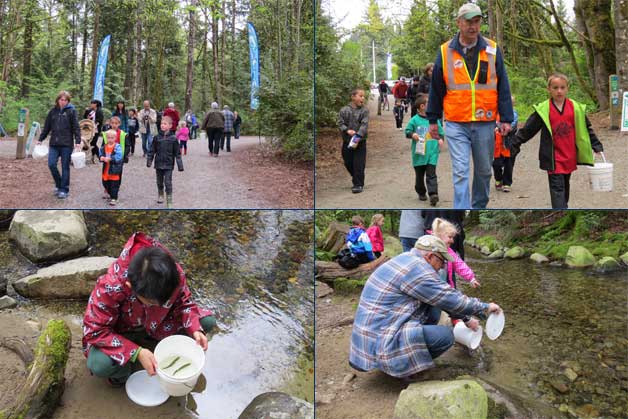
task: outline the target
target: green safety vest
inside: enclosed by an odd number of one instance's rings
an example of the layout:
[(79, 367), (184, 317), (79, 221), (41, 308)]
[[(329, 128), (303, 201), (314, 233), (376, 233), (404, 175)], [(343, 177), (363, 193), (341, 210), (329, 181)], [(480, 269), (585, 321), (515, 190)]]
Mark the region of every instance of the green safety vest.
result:
[[(125, 154), (125, 144), (126, 132), (120, 130), (120, 143), (123, 153), (123, 158)], [(106, 132), (102, 132), (103, 140), (103, 144), (105, 144), (107, 143)]]

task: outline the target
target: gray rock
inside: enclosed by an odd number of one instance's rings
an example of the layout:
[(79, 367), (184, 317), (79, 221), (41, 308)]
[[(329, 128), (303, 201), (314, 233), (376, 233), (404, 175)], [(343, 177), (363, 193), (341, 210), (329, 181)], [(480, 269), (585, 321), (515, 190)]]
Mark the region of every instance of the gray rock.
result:
[(107, 256), (102, 257), (85, 257), (62, 262), (39, 270), (34, 274), (23, 278), (13, 283), (14, 288), (18, 294), (29, 298), (52, 299), (79, 299), (88, 297), (93, 289), (97, 278), (106, 272), (108, 267), (117, 259)]
[(504, 251), (500, 249), (496, 250), (488, 255), (488, 259), (500, 259), (504, 257)]
[(488, 409), (488, 398), (485, 390), (476, 381), (466, 379), (451, 381), (431, 381), (411, 384), (408, 388), (402, 391), (395, 406), (394, 419), (434, 418), (449, 419), (487, 418)]
[(344, 376), (343, 381), (343, 387), (347, 386), (352, 380), (356, 378), (356, 374), (354, 373), (348, 373)]
[(620, 256), (620, 260), (626, 265), (628, 265), (628, 251)]
[(7, 291), (7, 283), (8, 281), (6, 277), (0, 275), (0, 296), (6, 295)]
[(549, 263), (549, 266), (554, 267), (562, 267), (563, 265), (563, 263), (559, 261), (553, 261)]
[(17, 301), (9, 296), (5, 295), (6, 296), (0, 297), (0, 310), (6, 309), (13, 308), (17, 306)]
[(264, 419), (268, 418), (277, 419), (314, 419), (314, 406), (310, 403), (281, 392), (268, 392), (261, 394), (254, 398), (251, 402), (240, 415), (238, 419)]
[(530, 256), (530, 260), (531, 260), (537, 263), (547, 263), (550, 261), (549, 260), (546, 256), (539, 253), (534, 253)]
[(519, 259), (524, 257), (525, 255), (525, 251), (522, 247), (518, 246), (515, 246), (507, 251), (504, 256), (505, 258), (510, 259)]
[(81, 211), (67, 210), (20, 210), (15, 213), (9, 231), (11, 240), (15, 241), (21, 252), (29, 259), (34, 262), (55, 261), (78, 255), (84, 252), (88, 248), (87, 235), (87, 228)]
[(471, 237), (467, 237), (465, 241), (465, 244), (470, 246), (473, 247), (475, 246), (475, 243), (477, 239), (477, 237), (473, 236), (469, 236)]
[(570, 368), (566, 368), (563, 373), (571, 382), (575, 381), (577, 379), (578, 375), (575, 371)]
[(333, 289), (323, 282), (319, 281), (315, 281), (315, 287), (316, 297), (318, 298), (322, 298), (331, 294), (335, 292), (334, 291)]
[(621, 266), (618, 261), (617, 262), (614, 258), (606, 256), (608, 257), (602, 257), (599, 261), (598, 260), (595, 266), (596, 270), (603, 272), (610, 272), (618, 270), (622, 267)]
[(593, 266), (596, 262), (595, 257), (591, 254), (589, 250), (582, 246), (570, 246), (568, 250), (565, 262), (568, 267), (575, 268), (584, 268)]
[(480, 250), (482, 254), (487, 255), (491, 254), (492, 253), (489, 247), (487, 246), (482, 246), (481, 250)]

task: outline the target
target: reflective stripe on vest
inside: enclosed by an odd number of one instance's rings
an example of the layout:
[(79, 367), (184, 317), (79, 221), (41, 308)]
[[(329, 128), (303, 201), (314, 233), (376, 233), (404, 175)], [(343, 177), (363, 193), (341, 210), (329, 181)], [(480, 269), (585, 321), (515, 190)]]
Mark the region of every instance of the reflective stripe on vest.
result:
[[(443, 105), (445, 120), (459, 122), (486, 121), (496, 121), (498, 108), (497, 77), (495, 64), (497, 46), (495, 42), (485, 38), (488, 44), (487, 48), (493, 48), (496, 52), (492, 54), (487, 53), (485, 48), (479, 51), (477, 68), (472, 81), (464, 58), (454, 49), (449, 47), (451, 40), (441, 45), (442, 64), (447, 92), (444, 98)], [(481, 60), (488, 62), (487, 83), (483, 84), (477, 84)]]

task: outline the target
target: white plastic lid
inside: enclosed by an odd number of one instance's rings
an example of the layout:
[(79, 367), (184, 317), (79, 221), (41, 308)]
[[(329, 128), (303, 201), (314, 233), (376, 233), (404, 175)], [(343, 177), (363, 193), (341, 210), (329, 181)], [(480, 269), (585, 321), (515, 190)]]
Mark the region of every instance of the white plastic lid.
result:
[(501, 334), (504, 328), (505, 320), (505, 316), (502, 310), (499, 314), (491, 313), (488, 318), (486, 324), (486, 335), (490, 338), (488, 339), (494, 340), (498, 338)]
[(127, 381), (125, 386), (128, 397), (135, 403), (142, 406), (151, 407), (160, 405), (166, 401), (169, 397), (167, 393), (163, 391), (159, 384), (157, 376), (149, 376), (145, 369), (132, 374)]

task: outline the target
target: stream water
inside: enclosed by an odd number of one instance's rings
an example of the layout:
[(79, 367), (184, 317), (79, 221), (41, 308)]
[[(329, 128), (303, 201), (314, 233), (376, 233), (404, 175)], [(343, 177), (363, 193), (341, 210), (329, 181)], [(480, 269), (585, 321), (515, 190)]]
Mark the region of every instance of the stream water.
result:
[[(614, 274), (598, 274), (588, 270), (575, 270), (536, 264), (525, 259), (516, 261), (489, 261), (472, 249), (467, 248), (466, 261), (474, 270), (482, 286), (476, 289), (459, 285), (463, 292), (486, 301), (496, 302), (504, 309), (506, 324), (502, 336), (494, 342), (483, 336), (482, 347), (491, 360), (491, 367), (483, 377), (528, 400), (540, 400), (564, 412), (581, 417), (605, 417), (624, 418), (628, 409), (628, 286), (628, 278), (625, 271)], [(564, 374), (567, 368), (578, 374), (573, 381)]]
[[(211, 336), (203, 375), (206, 381), (205, 391), (189, 394), (186, 403), (189, 417), (235, 418), (255, 396), (266, 391), (282, 390), (313, 403), (313, 247), (313, 211), (85, 211), (89, 233), (89, 255), (117, 256), (128, 238), (134, 231), (142, 231), (160, 240), (183, 266), (193, 295), (199, 305), (208, 307), (217, 313), (219, 332)], [(8, 232), (0, 232), (0, 259), (4, 262), (0, 268), (0, 276), (13, 280), (34, 272), (38, 268), (19, 254), (13, 245), (8, 244)], [(83, 304), (48, 304), (62, 315), (70, 314), (81, 319)]]

